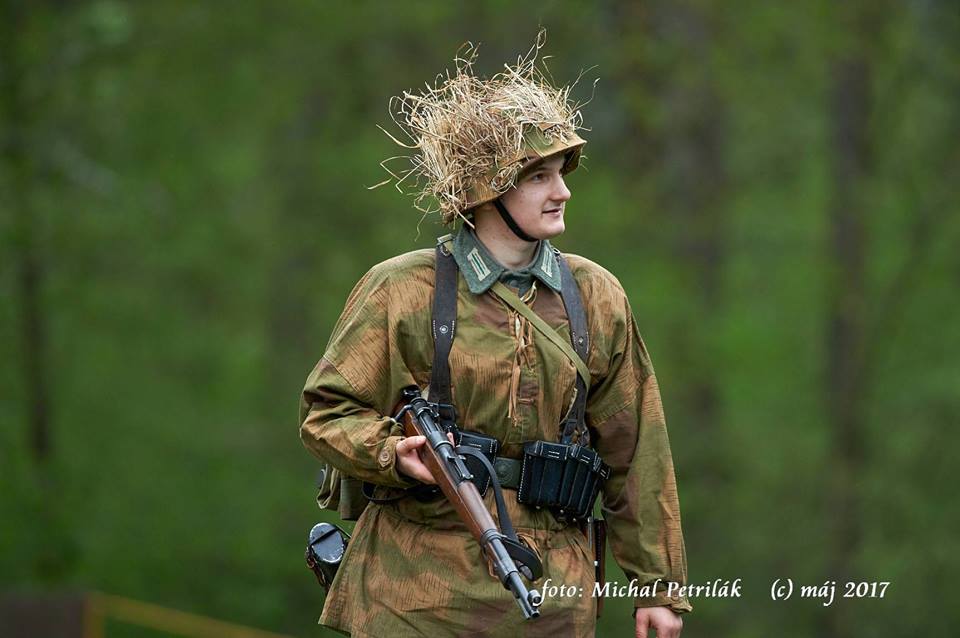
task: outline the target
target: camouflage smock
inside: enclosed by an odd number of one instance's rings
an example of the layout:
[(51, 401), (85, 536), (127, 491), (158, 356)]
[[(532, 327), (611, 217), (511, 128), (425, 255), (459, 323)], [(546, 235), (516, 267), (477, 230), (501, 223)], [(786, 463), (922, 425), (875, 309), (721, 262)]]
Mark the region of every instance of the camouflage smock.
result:
[[(537, 620), (524, 622), (512, 595), (490, 574), (478, 546), (444, 498), (424, 503), (408, 497), (387, 505), (370, 504), (359, 519), (342, 564), (325, 602), (320, 623), (357, 636), (593, 636), (595, 619), (593, 551), (578, 527), (560, 525), (549, 512), (517, 504), (512, 490), (504, 490), (509, 512), (518, 534), (536, 548), (544, 566), (544, 581), (583, 588), (583, 597), (546, 597)], [(429, 386), (433, 352), (431, 325), (435, 251), (419, 249), (374, 266), (355, 287), (332, 334), (326, 352), (308, 378), (301, 400), (301, 439), (310, 451), (342, 472), (382, 486), (409, 487), (415, 482), (397, 472), (394, 449), (401, 436), (400, 426), (389, 417), (406, 385)], [(612, 551), (628, 578), (644, 583), (686, 580), (686, 564), (673, 466), (656, 378), (624, 292), (616, 278), (597, 264), (578, 256), (565, 255), (584, 298), (591, 340), (588, 364), (592, 377), (586, 412), (594, 446), (613, 470), (603, 489), (602, 504)], [(558, 440), (558, 425), (572, 399), (576, 367), (533, 326), (491, 292), (473, 294), (463, 273), (459, 278), (456, 335), (449, 358), (453, 398), (461, 428), (485, 433), (501, 440), (503, 455), (520, 459), (524, 440)], [(535, 312), (567, 339), (569, 328), (560, 295), (541, 281), (524, 296)], [(668, 605), (679, 613), (691, 609), (685, 598), (668, 598), (662, 590), (654, 597), (636, 599), (635, 606)], [(496, 521), (491, 489), (485, 499)]]

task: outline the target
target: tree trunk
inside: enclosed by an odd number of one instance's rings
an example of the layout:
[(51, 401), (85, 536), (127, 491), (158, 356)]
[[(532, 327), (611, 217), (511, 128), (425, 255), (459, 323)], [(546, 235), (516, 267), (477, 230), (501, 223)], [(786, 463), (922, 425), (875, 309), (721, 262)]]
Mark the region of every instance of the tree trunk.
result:
[[(831, 62), (828, 91), (830, 171), (831, 194), (828, 206), (827, 291), (825, 338), (825, 391), (827, 423), (829, 436), (827, 509), (830, 544), (826, 569), (829, 577), (839, 585), (854, 575), (855, 555), (861, 539), (858, 481), (863, 472), (865, 431), (863, 410), (865, 383), (863, 366), (867, 326), (866, 303), (866, 251), (867, 239), (863, 191), (872, 158), (870, 131), (872, 69), (857, 34), (852, 34), (855, 45), (847, 48)], [(828, 612), (821, 635), (841, 637), (855, 634), (843, 605), (833, 605)]]
[[(701, 484), (720, 490), (731, 478), (724, 456), (715, 452), (722, 447), (722, 408), (719, 382), (712, 367), (705, 364), (715, 349), (716, 332), (708, 324), (722, 313), (721, 289), (726, 251), (722, 224), (728, 179), (723, 149), (727, 125), (725, 107), (707, 63), (719, 37), (708, 10), (695, 3), (655, 2), (651, 4), (627, 3), (615, 5), (610, 28), (618, 31), (624, 25), (643, 24), (641, 31), (620, 33), (627, 45), (615, 78), (630, 108), (628, 121), (624, 122), (620, 137), (633, 143), (622, 147), (623, 160), (635, 174), (652, 176), (656, 198), (656, 215), (661, 235), (651, 241), (669, 246), (672, 267), (683, 276), (685, 287), (693, 300), (693, 311), (673, 318), (668, 344), (653, 348), (668, 351), (675, 368), (683, 371), (682, 377), (663, 383), (671, 388), (673, 411), (668, 410), (668, 418), (688, 425), (686, 471)], [(730, 546), (732, 539), (720, 536), (729, 528), (719, 526), (687, 529), (688, 546)], [(691, 58), (702, 61), (694, 75), (676, 73)], [(657, 48), (656, 57), (641, 53), (650, 48)], [(711, 536), (697, 539), (697, 532)]]
[(29, 144), (30, 120), (23, 83), (25, 75), (19, 49), (19, 42), (26, 25), (26, 3), (9, 0), (3, 4), (3, 17), (0, 21), (0, 68), (2, 72), (2, 118), (6, 125), (0, 139), (10, 192), (9, 204), (12, 208), (13, 244), (12, 252), (16, 266), (15, 305), (19, 310), (19, 338), (22, 350), (22, 371), (31, 456), (39, 467), (50, 459), (53, 447), (47, 391), (46, 350), (47, 328), (42, 307), (42, 292), (44, 280), (44, 269), (37, 238), (36, 211), (32, 209), (33, 165)]
[[(706, 450), (716, 450), (719, 444), (721, 411), (719, 385), (712, 367), (703, 365), (714, 348), (715, 331), (706, 328), (702, 318), (717, 318), (721, 313), (721, 288), (725, 257), (722, 217), (726, 195), (727, 177), (723, 153), (726, 118), (724, 104), (704, 64), (704, 71), (688, 81), (672, 79), (672, 69), (660, 69), (667, 76), (659, 81), (655, 98), (664, 117), (659, 141), (659, 211), (674, 231), (669, 239), (677, 266), (685, 275), (694, 299), (695, 312), (677, 319), (676, 325), (680, 331), (672, 340), (679, 349), (671, 354), (685, 363), (686, 385), (682, 404), (687, 406), (685, 417)], [(651, 27), (657, 39), (702, 60), (708, 60), (716, 37), (704, 8), (675, 3), (658, 3), (650, 7)], [(721, 486), (725, 480), (723, 461), (716, 454), (706, 454), (699, 461), (697, 472), (709, 485)]]

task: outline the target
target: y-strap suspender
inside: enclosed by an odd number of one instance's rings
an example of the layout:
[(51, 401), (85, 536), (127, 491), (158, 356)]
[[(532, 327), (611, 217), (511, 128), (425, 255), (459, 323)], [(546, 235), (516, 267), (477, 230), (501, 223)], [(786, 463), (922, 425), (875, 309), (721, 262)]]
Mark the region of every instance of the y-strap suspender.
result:
[(436, 250), (435, 285), (431, 326), (435, 349), (428, 398), (430, 402), (446, 404), (452, 404), (450, 391), (451, 383), (449, 356), (456, 328), (458, 268), (454, 257), (443, 243), (438, 243)]
[[(449, 356), (456, 328), (458, 267), (455, 260), (445, 243), (446, 238), (441, 238), (436, 249), (435, 288), (433, 305), (432, 330), (435, 348), (429, 393), (429, 401), (441, 403), (451, 403)], [(589, 353), (589, 335), (586, 317), (580, 291), (565, 259), (554, 249), (555, 257), (561, 272), (561, 297), (570, 323), (571, 343), (575, 352), (583, 361), (587, 361)], [(589, 433), (585, 423), (585, 409), (588, 384), (578, 367), (574, 403), (565, 417), (561, 430), (561, 442), (567, 444), (572, 442), (574, 434), (579, 431), (578, 443), (589, 446)]]
[[(561, 274), (561, 298), (565, 308), (570, 326), (571, 341), (575, 351), (585, 363), (589, 361), (589, 329), (580, 291), (567, 262), (558, 250), (554, 250)], [(587, 389), (590, 379), (585, 379), (578, 373), (575, 388), (576, 395), (574, 403), (564, 422), (561, 442), (567, 444), (571, 443), (573, 434), (579, 430), (578, 442), (582, 445), (589, 446), (589, 431), (585, 423), (585, 408), (587, 396)]]

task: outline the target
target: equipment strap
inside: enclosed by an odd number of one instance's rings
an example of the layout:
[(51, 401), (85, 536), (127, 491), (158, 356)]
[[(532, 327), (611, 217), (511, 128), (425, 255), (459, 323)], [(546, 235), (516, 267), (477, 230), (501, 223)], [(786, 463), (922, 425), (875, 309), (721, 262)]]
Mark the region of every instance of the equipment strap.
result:
[[(561, 273), (561, 298), (567, 314), (571, 333), (571, 342), (574, 349), (584, 362), (589, 360), (589, 328), (580, 290), (567, 262), (558, 250), (554, 248), (555, 257)], [(573, 406), (565, 418), (561, 439), (564, 444), (571, 444), (574, 432), (578, 432), (578, 441), (581, 445), (590, 446), (590, 436), (585, 420), (585, 409), (590, 377), (588, 370), (586, 376), (578, 375), (575, 387), (575, 394)]]
[(435, 348), (429, 392), (429, 401), (435, 403), (452, 404), (450, 392), (451, 382), (449, 363), (449, 355), (455, 335), (457, 306), (458, 267), (447, 243), (450, 235), (439, 238), (436, 250), (436, 276), (432, 315), (432, 330)]

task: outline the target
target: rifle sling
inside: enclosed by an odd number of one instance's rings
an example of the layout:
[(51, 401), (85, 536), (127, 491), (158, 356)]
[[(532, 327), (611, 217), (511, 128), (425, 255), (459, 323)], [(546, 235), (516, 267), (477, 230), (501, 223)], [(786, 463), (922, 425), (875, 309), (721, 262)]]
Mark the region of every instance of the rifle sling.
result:
[(541, 577), (543, 572), (541, 562), (535, 553), (527, 547), (525, 543), (519, 539), (506, 508), (501, 486), (497, 474), (489, 460), (480, 452), (473, 448), (465, 446), (458, 446), (455, 451), (461, 455), (475, 458), (482, 463), (489, 473), (497, 510), (500, 530), (504, 538), (501, 538), (509, 555), (517, 562), (521, 564), (521, 570), (528, 580), (535, 581)]

